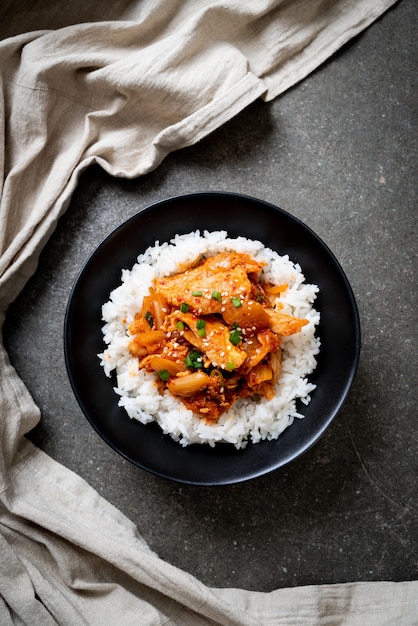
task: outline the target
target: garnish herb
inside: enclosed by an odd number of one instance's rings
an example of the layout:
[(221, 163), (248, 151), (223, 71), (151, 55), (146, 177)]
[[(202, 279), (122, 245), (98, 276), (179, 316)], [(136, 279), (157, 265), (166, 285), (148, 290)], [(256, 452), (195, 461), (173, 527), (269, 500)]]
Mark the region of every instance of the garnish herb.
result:
[(180, 331), (184, 330), (184, 323), (182, 321), (178, 321), (176, 324), (177, 329)]
[(170, 376), (170, 374), (167, 369), (162, 369), (158, 371), (158, 374), (161, 379), (161, 380), (165, 382), (169, 380)]
[(238, 308), (242, 306), (242, 302), (241, 302), (240, 298), (236, 297), (232, 297), (231, 300), (231, 301), (235, 308)]
[(206, 321), (202, 319), (198, 319), (196, 324), (197, 332), (197, 333), (201, 338), (205, 336), (206, 332), (205, 328), (206, 324)]
[(198, 290), (194, 291), (192, 291), (192, 295), (196, 297), (204, 295), (203, 294), (203, 292)]
[(221, 302), (221, 294), (220, 292), (215, 290), (215, 291), (212, 292), (211, 297), (219, 302)]
[(145, 315), (144, 316), (145, 319), (148, 323), (151, 328), (153, 327), (154, 321), (153, 317), (150, 311), (146, 311)]
[(234, 328), (230, 333), (229, 339), (232, 344), (236, 346), (240, 343), (241, 339), (241, 332), (238, 328)]
[(203, 368), (203, 359), (202, 355), (199, 351), (195, 350), (191, 350), (187, 356), (185, 360), (185, 364), (187, 368), (190, 368), (199, 369)]
[(183, 302), (182, 302), (180, 306), (180, 311), (183, 313), (187, 313), (189, 309), (189, 305), (187, 303)]
[(225, 364), (225, 368), (228, 370), (234, 370), (236, 367), (234, 362), (233, 362), (230, 361)]

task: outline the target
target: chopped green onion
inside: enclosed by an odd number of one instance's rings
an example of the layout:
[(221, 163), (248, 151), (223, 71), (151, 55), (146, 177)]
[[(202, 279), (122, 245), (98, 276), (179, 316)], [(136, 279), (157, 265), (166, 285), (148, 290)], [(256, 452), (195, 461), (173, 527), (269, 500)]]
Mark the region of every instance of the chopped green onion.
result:
[(236, 327), (235, 329), (231, 331), (229, 338), (230, 342), (234, 345), (236, 346), (240, 343), (241, 339), (241, 332)]
[(154, 324), (154, 320), (152, 315), (150, 311), (146, 311), (145, 315), (144, 316), (145, 320), (147, 321), (151, 328), (152, 328), (153, 324)]
[(218, 291), (213, 291), (211, 295), (211, 297), (219, 302), (221, 302), (221, 293)]
[(180, 306), (180, 311), (183, 313), (187, 313), (189, 309), (189, 305), (187, 303), (183, 302), (182, 302)]
[(170, 374), (168, 370), (166, 369), (162, 369), (158, 371), (158, 375), (160, 376), (161, 380), (165, 382), (169, 380), (170, 376)]
[(185, 364), (187, 368), (191, 368), (198, 369), (203, 368), (203, 360), (202, 355), (199, 351), (195, 350), (191, 350), (187, 356), (185, 360)]
[(226, 363), (225, 366), (227, 370), (234, 370), (236, 367), (235, 363), (230, 361)]
[(202, 296), (203, 294), (203, 292), (198, 290), (196, 291), (192, 291), (192, 295), (198, 297), (198, 296)]
[(238, 308), (242, 306), (242, 302), (241, 302), (240, 298), (236, 297), (232, 297), (231, 300), (231, 301), (235, 308)]
[(196, 324), (197, 332), (198, 336), (202, 338), (206, 335), (206, 329), (205, 331), (206, 321), (202, 319), (198, 319)]
[(180, 331), (184, 330), (184, 323), (182, 321), (178, 321), (176, 324), (178, 330)]

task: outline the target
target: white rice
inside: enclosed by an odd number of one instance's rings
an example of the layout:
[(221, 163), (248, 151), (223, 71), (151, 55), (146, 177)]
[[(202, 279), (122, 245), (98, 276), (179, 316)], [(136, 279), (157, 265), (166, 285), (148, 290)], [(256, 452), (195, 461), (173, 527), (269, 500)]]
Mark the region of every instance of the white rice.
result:
[[(297, 418), (305, 417), (295, 408), (298, 398), (305, 405), (309, 404), (315, 386), (306, 379), (315, 369), (320, 343), (314, 332), (319, 322), (319, 314), (312, 306), (319, 290), (316, 285), (306, 284), (300, 266), (290, 261), (287, 255), (281, 256), (261, 243), (241, 237), (230, 239), (225, 231), (207, 232), (196, 231), (185, 235), (177, 235), (168, 243), (157, 243), (140, 255), (131, 270), (123, 270), (121, 285), (111, 292), (109, 301), (102, 306), (104, 341), (108, 347), (99, 356), (106, 375), (110, 377), (115, 370), (117, 383), (114, 391), (120, 396), (119, 406), (124, 407), (130, 418), (146, 423), (156, 421), (164, 432), (184, 446), (194, 443), (204, 443), (214, 446), (216, 442), (229, 442), (237, 448), (244, 448), (249, 441), (253, 443), (275, 439)], [(156, 375), (138, 368), (138, 361), (129, 354), (128, 345), (132, 337), (128, 334), (127, 327), (133, 320), (154, 278), (167, 276), (177, 271), (179, 264), (192, 263), (200, 254), (213, 255), (226, 250), (248, 253), (257, 260), (267, 262), (263, 272), (264, 279), (276, 285), (287, 283), (289, 287), (279, 298), (284, 306), (283, 312), (311, 321), (300, 332), (282, 340), (282, 373), (275, 387), (275, 397), (271, 400), (240, 399), (221, 417), (216, 425), (208, 425), (167, 391), (162, 396), (155, 385)]]

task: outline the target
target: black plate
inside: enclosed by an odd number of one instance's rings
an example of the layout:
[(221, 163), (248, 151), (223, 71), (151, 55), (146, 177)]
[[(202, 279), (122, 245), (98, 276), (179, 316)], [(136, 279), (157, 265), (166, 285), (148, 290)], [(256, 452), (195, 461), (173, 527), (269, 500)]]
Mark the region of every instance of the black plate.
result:
[[(99, 434), (113, 449), (138, 466), (154, 474), (186, 484), (205, 485), (231, 484), (254, 478), (280, 468), (305, 452), (320, 438), (342, 407), (354, 378), (360, 351), (360, 328), (358, 312), (352, 290), (342, 269), (329, 248), (304, 224), (286, 212), (266, 202), (242, 195), (216, 192), (191, 194), (167, 199), (146, 208), (123, 223), (101, 243), (86, 263), (73, 288), (67, 307), (64, 332), (65, 359), (70, 380), (76, 397), (86, 417)], [(230, 444), (217, 444), (215, 448), (197, 444), (183, 448), (168, 436), (164, 436), (156, 423), (145, 425), (129, 418), (123, 408), (118, 407), (118, 396), (113, 392), (114, 381), (106, 377), (96, 355), (103, 351), (101, 307), (108, 300), (110, 292), (121, 283), (121, 269), (133, 267), (138, 255), (158, 240), (162, 243), (177, 235), (197, 230), (226, 230), (231, 237), (241, 236), (259, 240), (266, 246), (300, 264), (307, 282), (320, 285), (320, 293), (315, 305), (322, 315), (318, 333), (322, 344), (317, 367), (311, 380), (318, 385), (307, 408), (303, 406), (304, 419), (295, 421), (276, 441), (251, 444), (239, 451)]]

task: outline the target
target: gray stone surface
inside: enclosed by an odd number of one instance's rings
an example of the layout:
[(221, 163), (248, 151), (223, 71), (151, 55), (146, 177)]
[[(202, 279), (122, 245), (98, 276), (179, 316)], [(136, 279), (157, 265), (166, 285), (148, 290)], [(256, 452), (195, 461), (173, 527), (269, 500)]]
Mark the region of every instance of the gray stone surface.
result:
[[(42, 411), (42, 421), (29, 437), (54, 458), (75, 471), (137, 524), (142, 535), (162, 558), (190, 572), (212, 586), (236, 586), (263, 591), (286, 586), (352, 581), (416, 579), (417, 575), (417, 401), (416, 330), (417, 122), (417, 4), (412, 0), (403, 0), (306, 80), (271, 103), (256, 102), (230, 122), (195, 146), (170, 155), (155, 172), (134, 181), (112, 179), (95, 166), (83, 175), (69, 208), (42, 254), (38, 270), (9, 312), (4, 335), (11, 359)], [(188, 487), (169, 482), (138, 469), (111, 450), (92, 429), (78, 407), (67, 378), (62, 343), (65, 308), (72, 284), (89, 254), (114, 227), (146, 205), (171, 195), (202, 190), (230, 190), (256, 196), (282, 207), (308, 224), (331, 248), (343, 266), (357, 299), (362, 325), (362, 350), (358, 373), (346, 405), (321, 441), (300, 459), (284, 469), (254, 481), (220, 488)]]

